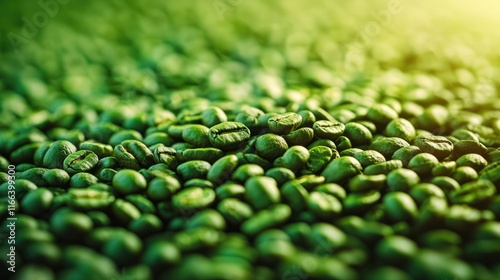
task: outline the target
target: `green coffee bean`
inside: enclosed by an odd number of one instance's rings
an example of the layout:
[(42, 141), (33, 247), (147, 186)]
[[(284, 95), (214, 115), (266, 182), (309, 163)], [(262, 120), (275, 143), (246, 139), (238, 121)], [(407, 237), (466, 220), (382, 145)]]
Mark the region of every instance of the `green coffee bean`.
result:
[(481, 155), (472, 153), (467, 154), (463, 155), (456, 160), (457, 167), (464, 166), (468, 166), (472, 167), (475, 171), (479, 172), (485, 167), (489, 164), (488, 163)]
[(195, 147), (209, 147), (211, 146), (211, 142), (209, 140), (209, 128), (205, 126), (201, 125), (194, 124), (192, 125), (186, 126), (184, 130), (182, 132), (182, 139), (186, 142), (194, 146)]
[(224, 154), (222, 150), (215, 148), (196, 148), (194, 149), (187, 149), (177, 152), (176, 154), (178, 162), (184, 162), (194, 160), (203, 160), (212, 163), (221, 158)]
[(219, 148), (223, 150), (229, 150), (234, 149), (250, 138), (250, 129), (243, 124), (239, 122), (224, 122), (213, 126), (210, 128), (208, 134), (209, 140), (214, 147)]
[(144, 196), (139, 194), (132, 194), (134, 195), (129, 195), (125, 196), (125, 200), (131, 203), (142, 213), (155, 213), (156, 211), (155, 205), (149, 200)]
[(375, 190), (379, 190), (383, 187), (386, 182), (387, 177), (383, 174), (377, 175), (372, 175), (358, 174), (351, 179), (348, 186), (350, 191), (355, 192), (361, 192)]
[(401, 138), (395, 137), (383, 137), (376, 139), (371, 143), (370, 148), (371, 149), (379, 152), (387, 159), (392, 158), (395, 152), (400, 149), (405, 147), (409, 147), (410, 145), (409, 143)]
[(71, 175), (80, 172), (84, 172), (91, 171), (96, 165), (99, 159), (95, 153), (89, 150), (81, 150), (68, 155), (65, 159), (63, 163), (64, 170), (65, 170)]
[(142, 167), (148, 167), (154, 164), (155, 162), (153, 153), (141, 142), (136, 140), (126, 140), (115, 146), (113, 154), (116, 159), (117, 159), (118, 163), (126, 168), (138, 170)]
[(120, 130), (122, 131), (115, 132), (109, 139), (109, 144), (113, 146), (116, 146), (125, 141), (130, 140), (136, 141), (140, 141), (144, 140), (140, 132), (133, 130)]
[(398, 118), (398, 113), (393, 109), (387, 105), (385, 104), (374, 104), (368, 110), (366, 115), (368, 119), (369, 120), (377, 124), (381, 127), (385, 127), (389, 122), (397, 118)]
[(317, 146), (325, 146), (331, 148), (332, 150), (336, 150), (336, 146), (334, 142), (334, 141), (327, 139), (318, 139), (310, 144), (307, 148), (310, 149)]
[(172, 201), (173, 205), (176, 209), (182, 213), (184, 211), (195, 210), (205, 208), (211, 205), (215, 201), (216, 195), (214, 190), (206, 188), (192, 187), (183, 189), (172, 196)]
[(263, 176), (265, 172), (263, 168), (258, 165), (254, 164), (243, 164), (238, 167), (233, 173), (231, 178), (233, 181), (242, 182), (242, 183), (246, 181), (250, 178), (257, 176)]
[(451, 176), (454, 172), (456, 169), (456, 162), (454, 161), (444, 161), (446, 162), (441, 162), (436, 165), (433, 167), (431, 172), (433, 176)]
[(150, 181), (147, 187), (147, 194), (150, 199), (154, 201), (163, 201), (169, 198), (179, 190), (181, 189), (181, 185), (179, 181), (175, 178), (171, 176), (165, 175), (167, 176), (157, 177)]
[(422, 136), (417, 136), (414, 141), (413, 144), (421, 149), (424, 153), (428, 153), (434, 155), (439, 161), (451, 155), (454, 147), (452, 142), (442, 136), (428, 135), (424, 135)]
[(192, 160), (194, 161), (190, 161), (180, 164), (177, 168), (177, 172), (184, 181), (186, 181), (194, 178), (198, 178), (205, 179), (211, 166), (209, 162), (201, 160)]
[(67, 156), (77, 151), (76, 146), (68, 141), (62, 140), (58, 140), (53, 143), (47, 148), (40, 147), (41, 151), (40, 152), (44, 156), (38, 156), (38, 151), (36, 152), (35, 157), (43, 158), (43, 166), (49, 168), (55, 168), (64, 169), (64, 161)]
[(354, 122), (350, 122), (345, 125), (345, 129), (343, 135), (350, 139), (351, 143), (355, 146), (364, 145), (370, 144), (372, 139), (372, 133), (364, 126), (358, 123)]
[(417, 204), (421, 204), (427, 199), (430, 197), (434, 197), (445, 198), (445, 194), (442, 189), (435, 185), (430, 183), (421, 183), (414, 185), (410, 190), (410, 194), (411, 196)]
[(131, 232), (124, 230), (120, 230), (113, 234), (113, 237), (106, 241), (103, 247), (102, 252), (119, 266), (123, 266), (132, 264), (140, 255), (143, 246), (141, 241), (137, 235)]
[(256, 209), (263, 209), (275, 204), (279, 203), (281, 199), (280, 192), (276, 182), (273, 178), (264, 176), (257, 176), (249, 178), (245, 183), (246, 190), (245, 195), (246, 201), (252, 205)]
[(403, 163), (399, 160), (391, 160), (383, 162), (374, 164), (366, 167), (363, 174), (370, 175), (387, 174), (394, 170), (398, 169), (403, 168)]
[(284, 138), (278, 135), (269, 133), (258, 137), (255, 146), (258, 154), (264, 158), (269, 160), (273, 160), (281, 156), (285, 153), (288, 148), (288, 145)]
[(273, 178), (277, 183), (279, 187), (288, 181), (295, 179), (295, 173), (288, 169), (283, 167), (276, 167), (269, 169), (265, 172), (265, 176), (267, 176)]
[[(385, 159), (386, 160), (382, 154), (374, 150), (362, 150), (358, 152), (356, 152), (352, 155), (351, 156), (357, 159), (360, 163), (363, 168), (365, 168), (370, 165), (385, 162)], [(342, 151), (345, 152), (346, 150)]]
[(90, 186), (99, 182), (99, 179), (95, 176), (89, 173), (82, 172), (74, 175), (70, 178), (70, 182), (69, 183), (71, 188), (85, 188)]
[(472, 153), (482, 155), (484, 156), (487, 152), (487, 148), (481, 143), (477, 141), (471, 140), (460, 140), (460, 141), (454, 144), (453, 154), (452, 154), (454, 158), (458, 158), (461, 156)]
[(227, 116), (224, 111), (220, 108), (215, 106), (212, 106), (202, 111), (202, 120), (203, 124), (209, 127), (216, 125), (220, 123), (228, 121), (227, 120)]
[(292, 211), (299, 211), (303, 210), (306, 206), (306, 201), (309, 194), (305, 188), (300, 184), (295, 181), (290, 181), (285, 183), (281, 189), (281, 195), (286, 203), (292, 207)]
[(380, 200), (381, 196), (380, 192), (376, 191), (367, 191), (369, 192), (355, 193), (351, 193), (347, 195), (343, 203), (345, 209), (347, 213), (362, 213), (368, 209), (373, 206)]
[(422, 178), (424, 178), (431, 175), (432, 171), (433, 168), (439, 164), (439, 160), (433, 155), (429, 153), (424, 152), (416, 155), (412, 158), (408, 164), (408, 168), (416, 172)]
[(113, 151), (113, 147), (110, 145), (89, 141), (85, 141), (85, 142), (80, 143), (79, 148), (81, 150), (88, 150), (94, 152), (97, 156), (98, 158), (102, 158), (107, 157), (112, 155)]
[(334, 159), (328, 164), (320, 175), (325, 177), (326, 182), (331, 183), (341, 183), (354, 176), (361, 173), (362, 168), (360, 163), (353, 157), (346, 156)]
[(291, 211), (290, 207), (284, 204), (277, 204), (265, 209), (258, 212), (247, 220), (241, 224), (241, 229), (243, 233), (249, 235), (253, 235), (257, 234), (262, 231), (271, 228), (280, 226), (289, 219), (291, 215)]
[(444, 176), (436, 176), (431, 179), (430, 183), (431, 183), (439, 187), (447, 195), (451, 192), (459, 189), (460, 187), (459, 183), (455, 180), (452, 178)]
[(474, 273), (471, 267), (467, 263), (439, 252), (427, 249), (423, 249), (415, 256), (411, 259), (409, 270), (410, 274), (416, 279), (438, 279), (442, 278), (457, 279), (473, 279)]
[(255, 164), (260, 166), (265, 169), (271, 168), (272, 164), (272, 163), (255, 154), (247, 153), (237, 153), (236, 155), (238, 159), (238, 162), (240, 165), (245, 164)]
[(352, 144), (350, 139), (344, 136), (340, 136), (335, 140), (335, 144), (337, 148), (337, 150), (341, 152), (347, 149), (348, 149), (352, 148)]
[[(155, 145), (161, 144), (166, 146), (170, 146), (174, 144), (175, 140), (166, 133), (164, 132), (155, 132), (149, 134), (145, 137), (143, 142), (146, 146), (151, 147)], [(149, 149), (152, 150), (154, 149)]]
[(190, 218), (186, 224), (186, 228), (209, 227), (218, 230), (224, 230), (226, 226), (225, 220), (222, 214), (212, 209), (206, 209), (197, 213)]
[(117, 173), (113, 178), (113, 186), (115, 190), (122, 194), (131, 194), (140, 192), (146, 189), (147, 183), (144, 177), (138, 172), (134, 170), (128, 169), (124, 169), (117, 172)]
[(326, 193), (335, 197), (340, 201), (344, 200), (346, 196), (346, 192), (344, 188), (337, 184), (333, 183), (325, 183), (327, 184), (322, 184), (317, 186), (313, 191)]
[(134, 220), (138, 219), (141, 215), (141, 213), (139, 209), (131, 203), (123, 199), (117, 199), (112, 203), (111, 208), (112, 217), (116, 219), (119, 223), (126, 226), (127, 225)]
[(418, 154), (422, 152), (418, 147), (412, 145), (410, 146), (403, 147), (395, 151), (392, 156), (391, 159), (396, 160), (401, 160), (403, 164), (404, 167), (407, 167), (411, 159)]
[(277, 115), (270, 118), (269, 117), (268, 124), (269, 128), (272, 133), (281, 134), (287, 134), (293, 131), (301, 125), (302, 119), (301, 115), (300, 115), (296, 113), (284, 113), (286, 114)]
[(50, 221), (50, 226), (52, 231), (57, 237), (62, 239), (77, 240), (82, 237), (83, 237), (91, 231), (93, 227), (92, 220), (86, 215), (82, 213), (71, 211), (67, 209), (61, 209), (52, 214)]
[(334, 141), (340, 136), (342, 135), (345, 129), (345, 125), (342, 123), (338, 122), (334, 122), (327, 120), (317, 120), (313, 125), (314, 134), (319, 138), (326, 139)]
[(391, 264), (400, 264), (404, 263), (412, 258), (418, 252), (418, 248), (417, 244), (413, 241), (403, 236), (394, 235), (386, 237), (380, 241), (377, 245), (375, 249), (376, 253), (378, 259), (384, 263)]
[(68, 182), (69, 182), (70, 178), (69, 174), (65, 171), (61, 169), (58, 169), (54, 168), (56, 169), (51, 169), (44, 173), (43, 176), (44, 181), (51, 187), (63, 187), (67, 186)]
[(303, 168), (310, 156), (309, 151), (305, 148), (301, 146), (293, 146), (285, 152), (285, 153), (282, 157), (278, 158), (274, 161), (274, 167), (284, 167), (293, 171), (293, 172), (297, 172), (299, 169)]
[(333, 153), (331, 149), (325, 146), (318, 146), (311, 148), (309, 151), (310, 156), (307, 162), (306, 169), (313, 174), (316, 174), (321, 172), (326, 166), (330, 161), (333, 156)]
[(396, 191), (405, 192), (409, 191), (412, 187), (420, 182), (420, 178), (417, 173), (410, 169), (399, 168), (392, 171), (387, 174), (387, 185), (390, 191)]
[(144, 237), (161, 231), (163, 227), (163, 223), (158, 217), (151, 213), (142, 214), (138, 219), (134, 220), (129, 224), (128, 229), (139, 236)]
[(310, 144), (314, 137), (314, 131), (312, 128), (308, 127), (302, 127), (288, 134), (282, 136), (288, 145), (289, 146), (297, 146), (295, 145), (306, 146)]
[(462, 167), (457, 167), (455, 171), (452, 175), (453, 179), (455, 179), (458, 183), (463, 184), (470, 182), (471, 182), (478, 179), (478, 174), (472, 167), (468, 166), (460, 166)]
[(322, 192), (318, 192), (312, 191), (307, 198), (307, 205), (308, 209), (318, 217), (324, 220), (332, 220), (341, 213), (342, 209), (342, 205), (340, 201), (335, 197), (326, 193)]
[(491, 200), (496, 193), (496, 189), (494, 185), (491, 181), (487, 180), (479, 180), (473, 182), (467, 183), (461, 186), (460, 189), (455, 190), (450, 193), (450, 202), (457, 204), (466, 204), (476, 206), (480, 206), (486, 204), (490, 200)]
[(418, 210), (417, 206), (411, 196), (405, 193), (401, 192), (392, 192), (385, 195), (383, 199), (384, 206), (386, 207), (388, 216), (394, 221), (410, 221), (414, 220), (417, 216)]
[(173, 169), (177, 168), (176, 150), (170, 147), (167, 147), (162, 144), (159, 144), (154, 150), (154, 159), (156, 163), (163, 163), (167, 165), (168, 167)]
[(30, 215), (35, 216), (43, 215), (50, 207), (52, 203), (54, 195), (51, 191), (45, 188), (39, 188), (26, 194), (21, 201), (22, 211)]
[(225, 198), (218, 204), (217, 209), (224, 217), (229, 224), (238, 225), (253, 216), (253, 211), (251, 206), (235, 198)]

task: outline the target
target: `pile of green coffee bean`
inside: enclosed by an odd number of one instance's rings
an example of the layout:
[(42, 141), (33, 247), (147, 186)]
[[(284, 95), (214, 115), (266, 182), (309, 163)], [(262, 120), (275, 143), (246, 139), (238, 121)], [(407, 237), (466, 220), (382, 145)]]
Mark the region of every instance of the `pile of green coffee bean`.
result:
[[(21, 53), (1, 54), (0, 83), (2, 114), (0, 118), (0, 166), (1, 266), (10, 279), (137, 279), (278, 279), (291, 280), (320, 279), (500, 279), (500, 109), (499, 82), (491, 77), (497, 57), (492, 48), (481, 48), (490, 41), (466, 37), (446, 41), (447, 52), (440, 48), (442, 33), (423, 44), (416, 39), (384, 35), (370, 37), (371, 46), (343, 48), (358, 38), (349, 28), (351, 19), (333, 4), (312, 5), (306, 0), (285, 5), (282, 1), (213, 1), (153, 1), (156, 5), (142, 5), (130, 0), (125, 8), (113, 1), (67, 4), (38, 37), (22, 46)], [(370, 14), (358, 8), (369, 4), (353, 1), (345, 6), (358, 21), (370, 23)], [(121, 15), (138, 12), (134, 22)], [(15, 274), (8, 270), (14, 252)], [(401, 53), (390, 52), (392, 44), (400, 46)], [(407, 24), (408, 33), (418, 29)]]

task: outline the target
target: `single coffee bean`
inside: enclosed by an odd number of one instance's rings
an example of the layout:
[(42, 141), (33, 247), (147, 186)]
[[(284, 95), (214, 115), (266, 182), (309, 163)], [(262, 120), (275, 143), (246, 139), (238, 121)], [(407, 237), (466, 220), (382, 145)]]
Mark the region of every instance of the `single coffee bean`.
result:
[(162, 144), (166, 146), (170, 146), (174, 144), (175, 140), (166, 133), (164, 132), (155, 132), (149, 134), (145, 137), (143, 143), (151, 149), (152, 151), (151, 147), (155, 145)]
[(115, 174), (112, 181), (114, 189), (120, 193), (125, 195), (128, 194), (138, 193), (146, 189), (147, 185), (147, 182), (144, 177), (138, 172), (134, 170), (128, 169), (122, 169)]
[(286, 151), (281, 158), (276, 159), (274, 162), (274, 167), (284, 167), (296, 172), (301, 169), (305, 167), (310, 156), (309, 151), (305, 147), (301, 146), (293, 146)]
[(478, 174), (472, 167), (468, 166), (460, 166), (462, 167), (457, 167), (455, 171), (452, 175), (452, 179), (453, 177), (458, 183), (463, 184), (474, 181), (478, 179)]
[(321, 172), (331, 160), (333, 156), (333, 153), (331, 149), (325, 146), (316, 146), (316, 147), (309, 149), (309, 152), (310, 156), (307, 162), (306, 169), (308, 171), (313, 174), (317, 174)]
[(81, 150), (68, 155), (65, 159), (63, 163), (64, 170), (65, 170), (71, 175), (80, 172), (85, 172), (90, 171), (96, 166), (99, 159), (97, 155), (93, 152), (89, 150)]
[(271, 168), (273, 163), (272, 163), (265, 159), (255, 154), (249, 153), (237, 153), (236, 155), (238, 159), (238, 164), (242, 165), (243, 164), (255, 164), (265, 169), (267, 169)]
[(295, 173), (294, 173), (289, 169), (282, 167), (273, 167), (275, 168), (268, 169), (264, 175), (273, 178), (277, 182), (278, 186), (282, 186), (284, 184), (288, 181), (295, 179)]
[(178, 163), (177, 162), (177, 152), (174, 148), (163, 146), (165, 145), (161, 144), (157, 146), (156, 146), (153, 153), (154, 159), (156, 163), (162, 163), (166, 164), (169, 168), (173, 169), (177, 168)]
[(402, 139), (410, 143), (412, 142), (416, 135), (416, 131), (413, 125), (410, 121), (401, 118), (397, 118), (389, 122), (386, 127), (384, 135), (385, 135), (389, 137), (397, 137)]
[(49, 190), (45, 188), (39, 188), (26, 194), (21, 201), (21, 208), (23, 212), (33, 216), (37, 216), (42, 215), (49, 209), (53, 200), (54, 194)]
[(385, 195), (383, 199), (383, 203), (387, 210), (387, 213), (391, 219), (391, 220), (396, 221), (412, 221), (416, 218), (418, 214), (418, 210), (417, 206), (415, 202), (410, 195), (402, 192), (392, 192)]
[(363, 213), (367, 210), (372, 207), (380, 201), (381, 195), (379, 191), (367, 191), (369, 192), (351, 193), (348, 194), (343, 202), (346, 213), (359, 214)]
[(271, 205), (279, 203), (281, 200), (280, 192), (277, 185), (276, 181), (272, 178), (264, 176), (256, 176), (248, 178), (245, 183), (246, 192), (245, 193), (245, 197), (246, 201), (252, 205), (256, 209), (263, 209), (268, 207)]
[(420, 182), (420, 178), (417, 173), (410, 169), (401, 168), (390, 171), (387, 175), (387, 185), (390, 191), (396, 191), (405, 192), (409, 191), (412, 187)]
[(91, 231), (93, 227), (92, 220), (86, 215), (82, 213), (69, 210), (63, 208), (53, 213), (50, 219), (50, 227), (53, 233), (59, 238), (69, 240), (77, 240), (83, 237)]
[(317, 186), (313, 191), (326, 193), (335, 197), (340, 201), (343, 201), (346, 197), (346, 193), (345, 189), (341, 186), (337, 184), (333, 183), (325, 183), (327, 184), (322, 184)]
[(230, 179), (231, 175), (238, 165), (238, 160), (237, 156), (233, 155), (226, 155), (228, 156), (221, 157), (216, 161), (213, 164), (208, 171), (207, 175), (207, 179), (216, 185), (220, 185)]
[(472, 153), (477, 154), (484, 156), (487, 152), (487, 148), (481, 143), (477, 141), (471, 140), (461, 140), (454, 144), (453, 154), (452, 154), (454, 158), (458, 158), (461, 156)]
[[(381, 163), (386, 161), (385, 157), (380, 153), (378, 151), (372, 150), (362, 150), (359, 152), (355, 152), (352, 156), (358, 160), (363, 168), (365, 168), (370, 165)], [(346, 150), (342, 151), (345, 152)]]
[(154, 201), (164, 201), (170, 198), (174, 194), (181, 189), (181, 183), (175, 178), (171, 176), (167, 175), (165, 176), (157, 177), (151, 180), (147, 187), (147, 194), (150, 199)]
[(253, 216), (244, 222), (243, 222), (241, 226), (241, 230), (244, 234), (249, 235), (253, 235), (257, 234), (262, 231), (273, 227), (279, 227), (290, 218), (292, 212), (289, 206), (284, 204), (277, 204), (265, 209), (258, 212)]
[(350, 191), (355, 192), (362, 192), (374, 190), (379, 190), (385, 185), (387, 177), (383, 174), (377, 175), (371, 175), (359, 174), (355, 176), (354, 176), (349, 182), (348, 186)]
[(391, 159), (401, 160), (403, 164), (404, 167), (408, 167), (408, 165), (411, 159), (416, 155), (423, 152), (417, 147), (412, 145), (410, 146), (403, 147), (395, 151), (392, 156)]
[(216, 195), (214, 190), (212, 189), (196, 187), (192, 187), (183, 189), (172, 196), (172, 202), (174, 207), (183, 215), (192, 210), (196, 210), (205, 208), (211, 205), (215, 201)]
[(224, 122), (213, 126), (210, 128), (208, 134), (209, 140), (214, 147), (219, 148), (223, 150), (229, 150), (234, 149), (241, 145), (242, 143), (250, 138), (250, 130), (244, 124), (237, 122)]
[(43, 174), (43, 178), (44, 180), (49, 186), (54, 187), (63, 187), (67, 186), (70, 179), (70, 175), (64, 170), (62, 169), (58, 169), (54, 168), (49, 170)]
[(334, 141), (327, 139), (318, 139), (310, 144), (307, 148), (310, 149), (317, 146), (325, 146), (331, 148), (332, 150), (336, 150), (336, 146)]
[(156, 212), (156, 208), (154, 204), (142, 194), (131, 194), (125, 196), (125, 200), (131, 203), (142, 213), (154, 213)]
[(86, 188), (90, 186), (99, 182), (99, 179), (95, 176), (93, 174), (84, 172), (80, 172), (80, 173), (75, 174), (70, 178), (70, 182), (69, 183), (71, 188)]
[(205, 179), (209, 170), (211, 167), (210, 163), (206, 161), (200, 160), (192, 160), (194, 161), (190, 161), (180, 164), (177, 168), (177, 174), (180, 175), (180, 176), (183, 181), (187, 181), (191, 179), (196, 178)]
[(429, 153), (426, 152), (415, 155), (408, 164), (408, 168), (416, 172), (422, 178), (429, 177), (432, 173), (432, 169), (439, 164), (439, 160), (433, 155)]
[(478, 154), (473, 153), (469, 153), (461, 156), (456, 160), (457, 166), (457, 167), (464, 166), (469, 166), (471, 167), (478, 172), (479, 172), (488, 165), (488, 163), (486, 159), (482, 156)]
[(292, 207), (292, 211), (302, 211), (306, 206), (306, 201), (309, 194), (305, 188), (300, 184), (294, 181), (290, 181), (285, 183), (281, 189), (281, 195), (286, 203)]
[(344, 123), (338, 122), (334, 122), (326, 120), (318, 120), (313, 124), (313, 128), (315, 135), (319, 138), (326, 139), (334, 141), (340, 136), (344, 133), (345, 127)]
[(235, 198), (226, 198), (221, 201), (217, 206), (217, 210), (223, 215), (227, 222), (233, 225), (238, 225), (250, 218), (254, 214), (253, 210), (251, 206)]
[(423, 135), (421, 136), (417, 136), (414, 141), (413, 144), (418, 147), (424, 152), (434, 155), (439, 161), (451, 155), (454, 147), (451, 141), (442, 136), (428, 135)]
[(209, 128), (205, 126), (196, 124), (195, 124), (185, 127), (185, 128), (182, 132), (182, 139), (186, 142), (194, 146), (195, 147), (208, 147), (212, 146), (208, 136), (209, 130)]
[(488, 201), (491, 200), (496, 193), (496, 189), (494, 184), (488, 180), (478, 180), (462, 185), (460, 189), (455, 190), (450, 193), (450, 201), (455, 204), (466, 204), (474, 206), (479, 206), (487, 204)]
[(258, 137), (255, 144), (256, 149), (258, 154), (264, 158), (270, 160), (274, 160), (284, 154), (288, 148), (288, 145), (284, 138), (275, 134), (269, 133)]
[(439, 163), (433, 167), (431, 172), (433, 176), (452, 176), (456, 169), (456, 162), (454, 161), (445, 161)]
[(203, 124), (209, 127), (216, 125), (220, 123), (225, 122), (228, 120), (226, 113), (220, 108), (215, 106), (212, 106), (202, 111), (202, 120)]
[(135, 140), (126, 140), (115, 146), (114, 151), (114, 156), (120, 164), (126, 168), (138, 170), (142, 167), (148, 167), (154, 164), (155, 162), (153, 153), (142, 142)]
[(301, 125), (302, 119), (301, 115), (294, 113), (287, 113), (278, 115), (269, 118), (268, 123), (269, 128), (272, 133), (281, 134), (287, 134), (293, 131)]
[(410, 146), (410, 144), (406, 141), (401, 138), (395, 137), (380, 137), (382, 138), (375, 139), (371, 144), (369, 148), (372, 150), (375, 150), (379, 152), (387, 159), (393, 158), (392, 157), (396, 151), (402, 148)]
[(79, 211), (103, 210), (110, 206), (114, 202), (115, 198), (111, 193), (105, 191), (101, 191), (92, 189), (71, 189), (68, 191), (69, 195), (68, 206), (73, 209)]
[(418, 247), (415, 242), (408, 238), (403, 236), (394, 235), (386, 237), (377, 244), (375, 250), (377, 259), (384, 263), (394, 265), (403, 264), (410, 260), (418, 251)]
[(379, 103), (371, 106), (367, 112), (366, 117), (371, 121), (378, 125), (381, 128), (385, 127), (389, 122), (397, 118), (398, 118), (398, 113), (388, 105)]
[(120, 130), (112, 135), (109, 140), (109, 144), (113, 146), (116, 146), (127, 140), (137, 141), (141, 141), (144, 139), (143, 138), (140, 132), (133, 130)]
[(431, 179), (430, 183), (431, 183), (437, 186), (442, 189), (445, 194), (447, 195), (451, 192), (459, 189), (460, 187), (459, 183), (457, 181), (450, 177), (444, 176), (436, 176)]
[(307, 207), (314, 215), (323, 220), (330, 220), (330, 221), (336, 217), (341, 213), (342, 209), (342, 203), (335, 197), (326, 193), (322, 192), (318, 192), (312, 191), (307, 198)]
[(326, 167), (321, 174), (321, 176), (325, 177), (326, 182), (331, 183), (341, 183), (354, 176), (361, 173), (362, 168), (360, 163), (356, 159), (352, 157), (347, 156), (343, 157), (337, 158), (331, 161)]
[(315, 115), (311, 111), (307, 110), (303, 110), (298, 112), (302, 119), (302, 121), (300, 125), (301, 129), (303, 127), (312, 127), (316, 119)]
[(261, 166), (254, 164), (243, 164), (238, 167), (233, 173), (231, 178), (233, 181), (242, 182), (242, 183), (246, 181), (252, 177), (264, 175), (265, 171), (264, 170)]
[[(55, 168), (64, 169), (64, 161), (67, 156), (77, 151), (76, 147), (68, 141), (60, 140), (53, 143), (45, 150), (43, 146), (39, 148), (46, 152), (43, 153), (43, 166), (49, 168)], [(35, 158), (37, 156), (38, 150), (35, 154)]]
[(119, 266), (124, 266), (132, 264), (138, 259), (142, 250), (143, 246), (141, 239), (135, 234), (129, 231), (125, 230), (121, 230), (116, 232), (115, 232), (111, 238), (104, 243), (102, 250), (103, 254), (111, 259), (115, 263)]
[(238, 184), (231, 182), (226, 182), (216, 188), (216, 195), (219, 201), (220, 200), (227, 198), (231, 198), (244, 199), (244, 198), (246, 191), (245, 187), (239, 184)]
[(337, 150), (340, 152), (344, 151), (344, 150), (352, 148), (352, 144), (350, 139), (345, 136), (339, 136), (335, 141), (335, 145), (337, 146)]
[(113, 147), (110, 145), (95, 142), (91, 141), (84, 141), (86, 142), (81, 142), (79, 145), (79, 150), (88, 150), (93, 152), (99, 157), (97, 158), (102, 158), (107, 157), (112, 155), (113, 151)]
[(306, 146), (310, 144), (314, 137), (314, 131), (312, 128), (308, 127), (302, 127), (288, 134), (284, 135), (283, 136), (288, 145), (289, 146), (293, 146), (297, 145)]
[(224, 153), (222, 150), (215, 148), (196, 148), (192, 149), (187, 149), (177, 152), (176, 155), (178, 162), (184, 162), (194, 160), (204, 160), (210, 163), (213, 163), (224, 155)]
[(415, 185), (411, 188), (409, 193), (410, 195), (417, 204), (421, 205), (424, 201), (431, 197), (446, 198), (444, 191), (437, 186), (433, 184), (429, 183), (420, 183)]
[(369, 129), (368, 129), (364, 126), (358, 123), (354, 122), (350, 122), (345, 125), (345, 129), (343, 135), (350, 139), (351, 143), (355, 146), (366, 145), (371, 143), (372, 138), (372, 134)]
[(366, 167), (363, 174), (370, 175), (384, 174), (386, 175), (390, 172), (404, 167), (400, 160), (390, 160), (383, 162), (374, 164)]

